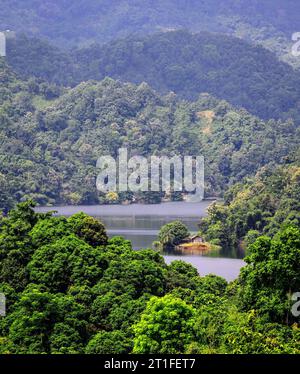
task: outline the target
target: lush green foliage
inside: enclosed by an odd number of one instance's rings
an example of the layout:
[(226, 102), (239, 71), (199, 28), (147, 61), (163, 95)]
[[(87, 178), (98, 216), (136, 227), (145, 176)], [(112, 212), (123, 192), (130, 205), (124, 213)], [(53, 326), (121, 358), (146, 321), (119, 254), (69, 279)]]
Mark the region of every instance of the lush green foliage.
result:
[[(7, 316), (0, 319), (0, 353), (85, 353), (89, 354), (152, 353), (300, 353), (300, 329), (297, 319), (291, 315), (291, 293), (299, 289), (300, 283), (299, 273), (300, 231), (291, 225), (278, 233), (275, 238), (261, 237), (250, 247), (247, 265), (242, 271), (239, 279), (229, 285), (223, 278), (212, 275), (200, 277), (192, 266), (182, 261), (175, 261), (167, 266), (160, 254), (152, 250), (132, 251), (131, 243), (119, 237), (107, 240), (101, 223), (83, 214), (77, 214), (69, 218), (34, 213), (31, 201), (19, 205), (0, 221), (0, 289), (7, 297)], [(95, 227), (99, 227), (102, 242), (95, 242)], [(82, 237), (82, 227), (88, 228)]]
[(160, 33), (144, 37), (136, 37), (113, 42), (101, 48), (96, 45), (79, 51), (75, 54), (76, 62), (83, 67), (77, 74), (79, 80), (100, 79), (108, 76), (126, 81), (137, 83), (146, 82), (159, 91), (165, 93), (172, 91), (181, 96), (188, 99), (195, 99), (200, 93), (205, 92), (226, 100), (232, 104), (244, 108), (264, 119), (275, 118), (300, 118), (298, 103), (300, 78), (298, 73), (289, 66), (278, 61), (275, 55), (260, 47), (255, 47), (245, 42), (241, 39), (205, 33), (193, 34), (183, 31)]
[[(148, 156), (153, 154), (171, 156), (175, 154), (186, 155), (205, 155), (206, 193), (210, 195), (223, 193), (227, 186), (240, 180), (244, 177), (254, 175), (258, 168), (269, 163), (281, 163), (291, 150), (298, 147), (299, 129), (292, 121), (272, 121), (264, 122), (250, 115), (246, 111), (235, 109), (225, 102), (216, 100), (207, 95), (201, 95), (199, 99), (192, 103), (181, 101), (173, 94), (161, 97), (145, 84), (137, 86), (106, 79), (99, 83), (91, 82), (83, 83), (63, 94), (54, 86), (45, 85), (33, 80), (24, 82), (17, 79), (3, 62), (0, 69), (2, 79), (0, 103), (0, 186), (0, 208), (6, 208), (17, 200), (32, 198), (40, 204), (85, 204), (118, 202), (128, 200), (159, 202), (164, 194), (130, 193), (122, 193), (111, 196), (98, 193), (96, 189), (96, 162), (99, 156), (108, 154), (115, 156), (119, 148), (123, 146), (129, 149), (132, 155), (136, 154)], [(181, 197), (173, 194), (171, 197), (176, 200)]]
[(272, 236), (280, 229), (292, 224), (299, 227), (300, 225), (300, 207), (299, 203), (300, 199), (300, 193), (299, 184), (300, 180), (299, 155), (294, 155), (289, 157), (286, 161), (286, 165), (273, 168), (264, 168), (259, 171), (255, 177), (233, 186), (226, 194), (224, 203), (213, 204), (208, 211), (208, 216), (201, 221), (201, 231), (207, 240), (219, 245), (228, 250), (239, 246), (244, 247), (248, 244), (251, 244), (259, 235), (264, 234)]
[(290, 315), (289, 310), (292, 304), (291, 297), (294, 290), (298, 290), (300, 286), (299, 280), (300, 248), (300, 229), (295, 227), (290, 227), (280, 232), (272, 239), (268, 237), (261, 237), (254, 242), (250, 247), (249, 254), (245, 261), (250, 265), (241, 271), (241, 280), (243, 287), (241, 291), (241, 297), (244, 307), (250, 309), (257, 309), (263, 314), (268, 316), (270, 320), (277, 322), (284, 322), (289, 323), (297, 321), (297, 318)]
[(175, 298), (170, 295), (160, 298), (152, 298), (149, 302), (141, 317), (141, 321), (134, 327), (136, 338), (134, 342), (134, 353), (148, 353), (174, 354), (183, 352), (187, 344), (192, 340), (193, 334), (193, 318), (194, 312), (193, 308), (180, 299)]
[(158, 235), (158, 240), (162, 248), (166, 249), (171, 248), (179, 244), (185, 239), (189, 236), (189, 232), (188, 228), (181, 222), (179, 221), (175, 221), (164, 225), (161, 228)]
[[(297, 0), (250, 1), (246, 0), (176, 0), (117, 1), (99, 0), (77, 1), (1, 0), (0, 24), (2, 28), (25, 31), (26, 35), (7, 33), (7, 59), (0, 58), (0, 213), (0, 290), (7, 298), (7, 315), (0, 318), (0, 354), (20, 354), (227, 353), (300, 353), (300, 322), (292, 312), (293, 293), (300, 290), (300, 180), (299, 151), (300, 91), (299, 60), (291, 56), (291, 34), (296, 31), (300, 8)], [(159, 252), (148, 249), (134, 251), (130, 242), (120, 237), (108, 238), (104, 224), (81, 212), (68, 218), (35, 213), (33, 200), (40, 204), (82, 204), (132, 202), (158, 203), (163, 199), (182, 200), (184, 195), (173, 191), (152, 193), (112, 192), (105, 194), (96, 191), (96, 160), (103, 155), (116, 156), (120, 147), (129, 148), (130, 154), (148, 156), (201, 155), (205, 157), (205, 187), (207, 196), (225, 196), (224, 202), (213, 204), (200, 225), (201, 236), (227, 251), (246, 250), (246, 264), (237, 280), (229, 284), (222, 278), (212, 275), (201, 277), (193, 266), (179, 260), (167, 265)], [(173, 222), (161, 228), (158, 239), (164, 250), (175, 246), (189, 234), (182, 222)], [(12, 209), (16, 201), (23, 201)]]
[[(163, 295), (166, 291), (166, 280), (167, 268), (159, 254), (149, 250), (136, 252), (131, 249), (131, 244), (119, 237), (108, 240), (100, 222), (81, 213), (67, 219), (62, 217), (53, 217), (49, 214), (35, 214), (32, 209), (33, 204), (29, 202), (20, 205), (0, 221), (0, 245), (1, 249), (0, 288), (8, 297), (8, 314), (5, 319), (1, 319), (0, 330), (5, 339), (1, 339), (1, 352), (30, 353), (103, 353), (111, 352), (124, 353), (132, 349), (131, 343), (133, 334), (132, 326), (145, 306), (151, 295)], [(95, 241), (95, 233), (101, 234)]]
[(161, 93), (172, 91), (184, 98), (196, 99), (200, 93), (206, 92), (240, 107), (244, 107), (252, 113), (265, 119), (276, 118), (292, 118), (300, 120), (298, 100), (300, 83), (299, 74), (288, 65), (278, 61), (275, 55), (261, 47), (253, 46), (238, 38), (205, 33), (193, 34), (183, 31), (159, 33), (145, 37), (141, 36), (118, 40), (103, 46), (95, 45), (67, 53), (39, 40), (22, 37), (8, 43), (8, 62), (21, 76), (42, 78), (51, 83), (74, 85), (90, 79), (101, 80), (108, 76), (127, 82), (139, 83), (146, 82)]

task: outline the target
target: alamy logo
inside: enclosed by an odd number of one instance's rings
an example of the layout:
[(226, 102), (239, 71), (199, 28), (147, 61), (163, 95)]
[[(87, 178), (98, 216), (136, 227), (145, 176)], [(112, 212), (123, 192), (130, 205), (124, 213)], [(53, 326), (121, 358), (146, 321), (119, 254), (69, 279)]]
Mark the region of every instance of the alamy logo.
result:
[(292, 55), (296, 57), (299, 57), (300, 55), (300, 32), (297, 32), (292, 35), (292, 41), (297, 42), (293, 44), (292, 49)]
[(300, 315), (300, 292), (297, 292), (292, 295), (291, 300), (295, 301), (296, 302), (292, 305), (291, 312), (294, 317), (299, 317)]
[(5, 57), (6, 55), (6, 36), (4, 32), (0, 32), (0, 57)]
[(203, 156), (182, 156), (176, 155), (171, 158), (164, 156), (152, 156), (148, 158), (141, 156), (133, 156), (128, 161), (128, 152), (126, 148), (122, 148), (118, 150), (118, 156), (116, 160), (110, 155), (100, 157), (97, 162), (97, 167), (100, 171), (97, 177), (97, 189), (102, 192), (106, 193), (111, 192), (124, 192), (128, 191), (137, 192), (149, 192), (147, 191), (157, 192), (161, 191), (166, 192), (170, 191), (188, 193), (187, 201), (196, 202), (203, 200), (204, 194), (204, 160)]
[(2, 293), (0, 293), (0, 317), (2, 316), (3, 318), (6, 314), (6, 298), (4, 294)]

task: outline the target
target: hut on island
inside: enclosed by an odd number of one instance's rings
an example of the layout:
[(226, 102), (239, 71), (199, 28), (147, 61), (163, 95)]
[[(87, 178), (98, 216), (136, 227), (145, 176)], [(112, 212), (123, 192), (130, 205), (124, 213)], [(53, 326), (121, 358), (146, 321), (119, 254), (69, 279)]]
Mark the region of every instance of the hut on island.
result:
[(210, 247), (209, 243), (204, 242), (206, 241), (199, 235), (197, 234), (189, 237), (185, 239), (178, 245), (175, 248), (177, 251), (193, 253), (202, 253), (207, 251), (211, 248)]

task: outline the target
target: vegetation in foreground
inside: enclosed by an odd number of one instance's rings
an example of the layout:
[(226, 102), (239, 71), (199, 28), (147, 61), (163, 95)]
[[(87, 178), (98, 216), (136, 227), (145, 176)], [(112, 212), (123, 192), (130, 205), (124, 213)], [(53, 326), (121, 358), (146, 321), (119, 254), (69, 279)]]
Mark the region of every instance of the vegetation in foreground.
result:
[(259, 237), (248, 249), (247, 265), (242, 269), (239, 279), (229, 284), (223, 279), (212, 275), (201, 277), (192, 266), (181, 261), (175, 261), (168, 267), (160, 254), (152, 250), (133, 251), (130, 242), (118, 237), (108, 239), (102, 223), (82, 213), (67, 218), (35, 213), (33, 209), (34, 204), (29, 201), (20, 204), (0, 220), (0, 289), (7, 297), (7, 316), (0, 319), (0, 353), (9, 353), (166, 353), (300, 353), (300, 335), (299, 320), (291, 315), (291, 293), (300, 290), (300, 229), (291, 223), (272, 237)]
[[(252, 1), (244, 0), (178, 1), (178, 8), (170, 0), (129, 2), (85, 1), (14, 1), (2, 0), (0, 22), (3, 27), (47, 37), (56, 45), (40, 40), (7, 33), (7, 58), (0, 58), (0, 209), (4, 214), (0, 219), (0, 289), (7, 297), (7, 316), (0, 319), (0, 353), (97, 353), (300, 353), (299, 319), (291, 311), (294, 292), (300, 291), (300, 174), (299, 155), (292, 155), (299, 147), (300, 93), (299, 58), (291, 56), (291, 36), (297, 28), (299, 3), (294, 0)], [(121, 146), (138, 155), (201, 155), (205, 156), (206, 194), (212, 196), (225, 196), (225, 202), (210, 206), (209, 215), (200, 222), (200, 236), (225, 252), (246, 249), (246, 263), (237, 280), (229, 284), (225, 280), (213, 275), (201, 277), (193, 267), (181, 261), (166, 265), (162, 256), (154, 250), (133, 251), (131, 243), (119, 237), (109, 239), (102, 223), (82, 213), (67, 218), (34, 213), (32, 199), (39, 204), (87, 204), (133, 202), (155, 203), (167, 198), (180, 201), (182, 194), (116, 193), (100, 194), (96, 189), (96, 160), (102, 154), (115, 156)], [(161, 228), (158, 245), (165, 250), (176, 245), (188, 235), (187, 230), (179, 221)], [(81, 46), (71, 51), (58, 48), (67, 44)], [(202, 30), (217, 31), (223, 34), (195, 33)], [(111, 41), (105, 45), (89, 43)], [(272, 53), (256, 45), (263, 44)], [(190, 31), (177, 30), (183, 27)]]

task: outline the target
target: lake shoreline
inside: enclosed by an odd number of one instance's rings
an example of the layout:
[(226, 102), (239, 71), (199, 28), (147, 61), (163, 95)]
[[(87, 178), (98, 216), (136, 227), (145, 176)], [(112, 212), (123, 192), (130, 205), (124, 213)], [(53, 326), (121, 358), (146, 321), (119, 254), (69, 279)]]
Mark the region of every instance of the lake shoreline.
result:
[(126, 205), (121, 204), (103, 205), (79, 205), (57, 206), (44, 206), (36, 207), (35, 211), (39, 213), (43, 213), (51, 211), (55, 211), (57, 215), (62, 215), (69, 216), (79, 212), (83, 212), (90, 215), (108, 216), (112, 216), (116, 215), (121, 216), (145, 216), (149, 215), (153, 216), (176, 217), (179, 215), (183, 217), (204, 217), (207, 213), (207, 208), (216, 200), (210, 200), (206, 199), (198, 203), (193, 203), (181, 201), (179, 202), (164, 202), (157, 204), (143, 204), (137, 203)]
[(222, 277), (228, 282), (233, 281), (239, 277), (240, 271), (242, 267), (246, 266), (246, 263), (241, 259), (236, 259), (216, 257), (211, 257), (191, 255), (187, 255), (180, 258), (175, 255), (168, 255), (164, 254), (163, 256), (167, 265), (176, 260), (182, 260), (185, 262), (190, 264), (196, 268), (200, 276), (205, 276), (210, 274)]
[[(55, 215), (67, 217), (79, 212), (83, 212), (91, 216), (101, 219), (107, 230), (109, 237), (117, 236), (121, 236), (130, 241), (134, 250), (139, 250), (143, 248), (152, 248), (153, 241), (157, 240), (157, 236), (161, 226), (175, 220), (180, 220), (187, 226), (190, 232), (198, 232), (197, 227), (201, 218), (207, 216), (207, 209), (215, 201), (211, 200), (203, 200), (197, 203), (181, 202), (163, 202), (159, 204), (142, 204), (138, 203), (127, 205), (118, 204), (110, 205), (90, 205), (68, 206), (39, 207), (35, 208), (35, 212), (43, 212), (56, 211)], [(188, 253), (161, 253), (167, 263), (176, 260), (181, 260), (193, 265), (201, 275), (213, 274), (224, 277), (228, 282), (237, 278), (241, 267), (245, 265), (244, 261), (240, 258), (222, 253), (217, 256), (211, 256), (211, 254), (201, 255), (195, 255)]]

